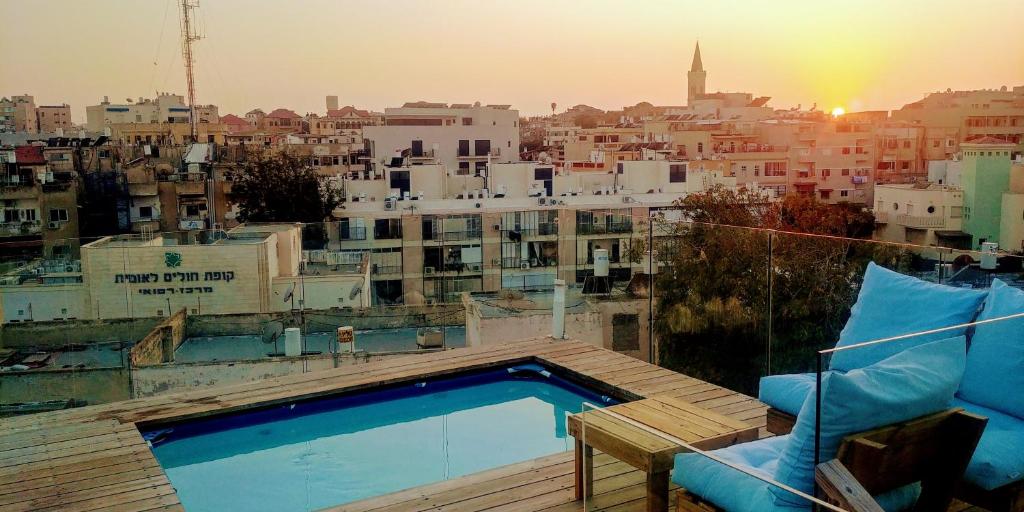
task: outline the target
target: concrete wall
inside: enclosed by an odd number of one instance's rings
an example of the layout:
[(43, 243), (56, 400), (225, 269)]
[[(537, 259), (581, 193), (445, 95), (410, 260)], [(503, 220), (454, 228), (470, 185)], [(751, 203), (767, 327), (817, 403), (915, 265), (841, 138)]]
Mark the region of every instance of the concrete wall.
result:
[[(529, 315), (484, 318), (480, 319), (480, 346), (495, 346), (550, 335), (552, 318), (551, 314), (531, 314)], [(599, 347), (604, 347), (604, 340), (601, 313), (597, 312), (566, 314), (565, 323), (565, 337), (592, 344)], [(467, 341), (470, 336), (467, 332)]]
[(56, 348), (69, 344), (79, 344), (118, 341), (135, 341), (144, 336), (164, 319), (162, 318), (140, 318), (136, 319), (88, 320), (53, 321), (12, 324), (5, 324), (0, 331), (0, 347), (9, 348)]
[(142, 339), (131, 348), (129, 359), (132, 367), (164, 363), (173, 361), (175, 351), (185, 339), (187, 315), (186, 310), (182, 309), (172, 316), (157, 325)]
[[(294, 357), (282, 357), (224, 363), (183, 363), (148, 366), (134, 369), (132, 375), (132, 389), (134, 397), (145, 397), (204, 388), (252, 382), (285, 375), (314, 372), (375, 361), (406, 354), (386, 354), (362, 355), (341, 354)], [(422, 350), (415, 353), (427, 352)]]
[(11, 403), (15, 400), (20, 403), (55, 400), (75, 399), (84, 400), (88, 405), (130, 399), (129, 370), (125, 368), (90, 368), (72, 370), (58, 369), (0, 373), (0, 403)]
[[(349, 308), (313, 311), (307, 310), (303, 314), (308, 325), (316, 326), (318, 330), (329, 331), (330, 327), (351, 326), (357, 330), (448, 325), (462, 325), (462, 305), (422, 305), (413, 306), (378, 307), (355, 309)], [(288, 311), (269, 314), (207, 315), (189, 315), (187, 321), (187, 331), (189, 336), (220, 336), (249, 335), (261, 333), (265, 324), (270, 321), (280, 321), (287, 327), (297, 326), (299, 314)]]

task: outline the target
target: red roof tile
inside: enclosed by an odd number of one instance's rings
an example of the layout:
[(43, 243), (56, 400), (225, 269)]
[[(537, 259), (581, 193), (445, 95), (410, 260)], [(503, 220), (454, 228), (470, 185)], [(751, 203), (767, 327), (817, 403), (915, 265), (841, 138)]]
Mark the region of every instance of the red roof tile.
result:
[(27, 145), (15, 147), (15, 154), (16, 162), (20, 164), (47, 164), (41, 149), (39, 146)]
[(359, 117), (368, 117), (369, 113), (365, 110), (356, 109), (352, 106), (345, 106), (340, 109), (332, 110), (328, 110), (327, 117), (342, 117), (352, 113)]
[(220, 123), (224, 124), (240, 126), (245, 126), (249, 125), (248, 121), (237, 116), (233, 114), (228, 114), (220, 117)]
[(292, 119), (300, 119), (301, 117), (293, 111), (287, 109), (281, 108), (277, 108), (270, 113), (266, 116), (271, 118)]

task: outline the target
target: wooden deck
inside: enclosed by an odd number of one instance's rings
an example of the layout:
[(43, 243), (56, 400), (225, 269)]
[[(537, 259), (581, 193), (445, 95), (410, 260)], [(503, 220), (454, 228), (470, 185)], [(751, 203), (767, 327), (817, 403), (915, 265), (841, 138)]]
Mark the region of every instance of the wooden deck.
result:
[[(259, 382), (0, 420), (0, 512), (68, 510), (84, 511), (99, 510), (139, 511), (182, 510), (175, 492), (135, 426), (206, 416), (302, 399), (373, 388), (403, 381), (532, 360), (555, 366), (598, 389), (630, 400), (658, 394), (673, 396), (759, 427), (765, 436), (765, 406), (750, 397), (616, 353), (573, 341), (534, 340), (500, 347), (460, 349), (386, 360), (325, 371), (270, 379)], [(572, 452), (567, 452), (338, 507), (335, 510), (582, 510), (582, 503), (574, 501)], [(594, 505), (601, 510), (630, 510), (643, 508), (644, 476), (623, 463), (599, 454), (595, 461)]]

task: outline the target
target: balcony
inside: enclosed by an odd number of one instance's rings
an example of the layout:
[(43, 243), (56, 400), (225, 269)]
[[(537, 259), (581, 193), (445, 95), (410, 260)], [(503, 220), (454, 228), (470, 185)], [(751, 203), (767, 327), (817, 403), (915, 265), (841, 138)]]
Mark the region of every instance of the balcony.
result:
[(618, 221), (599, 224), (577, 224), (577, 235), (593, 235), (612, 234), (631, 233), (633, 229), (633, 223), (630, 221)]
[(42, 230), (42, 223), (39, 220), (35, 221), (0, 223), (0, 236), (23, 236), (39, 234)]
[(384, 265), (373, 263), (371, 266), (371, 274), (374, 275), (399, 274), (403, 273), (400, 265)]
[(203, 181), (185, 181), (181, 182), (175, 183), (175, 188), (177, 195), (181, 196), (186, 195), (206, 195), (206, 183)]
[(414, 151), (410, 154), (409, 158), (415, 161), (426, 160), (430, 160), (435, 158), (435, 151), (432, 149), (426, 149), (428, 150), (423, 150), (418, 153)]
[(921, 216), (906, 214), (901, 214), (896, 216), (895, 221), (898, 224), (913, 228), (943, 228), (945, 225), (944, 218), (940, 216)]
[(483, 232), (479, 229), (470, 229), (468, 230), (462, 230), (446, 231), (442, 232), (438, 231), (433, 232), (429, 237), (425, 237), (425, 240), (429, 241), (444, 242), (453, 242), (481, 238)]
[(129, 182), (128, 186), (130, 195), (135, 197), (152, 196), (158, 195), (158, 184), (155, 182), (143, 182), (135, 183)]

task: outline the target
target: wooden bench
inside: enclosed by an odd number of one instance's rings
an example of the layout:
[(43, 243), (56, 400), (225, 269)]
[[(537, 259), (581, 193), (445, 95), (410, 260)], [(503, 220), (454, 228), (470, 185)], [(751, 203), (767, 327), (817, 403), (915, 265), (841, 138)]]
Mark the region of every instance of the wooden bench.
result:
[(593, 452), (595, 448), (647, 473), (647, 511), (665, 511), (668, 507), (669, 474), (674, 464), (674, 455), (687, 450), (678, 443), (649, 431), (653, 429), (703, 450), (722, 448), (737, 443), (756, 440), (757, 428), (672, 397), (656, 396), (650, 398), (609, 407), (602, 410), (571, 415), (568, 419), (568, 431), (576, 440), (576, 498), (580, 499), (593, 494)]

